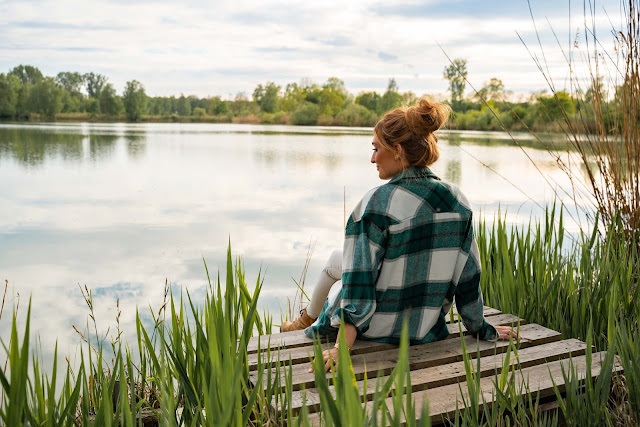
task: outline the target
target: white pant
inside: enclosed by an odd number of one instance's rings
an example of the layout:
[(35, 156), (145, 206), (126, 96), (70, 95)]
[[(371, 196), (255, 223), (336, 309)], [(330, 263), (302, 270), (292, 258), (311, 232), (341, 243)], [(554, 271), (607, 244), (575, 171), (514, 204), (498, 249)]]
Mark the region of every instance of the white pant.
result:
[(317, 318), (319, 315), (323, 307), (329, 293), (333, 285), (342, 278), (342, 250), (335, 250), (330, 256), (314, 287), (310, 302), (307, 308), (307, 314), (312, 318)]

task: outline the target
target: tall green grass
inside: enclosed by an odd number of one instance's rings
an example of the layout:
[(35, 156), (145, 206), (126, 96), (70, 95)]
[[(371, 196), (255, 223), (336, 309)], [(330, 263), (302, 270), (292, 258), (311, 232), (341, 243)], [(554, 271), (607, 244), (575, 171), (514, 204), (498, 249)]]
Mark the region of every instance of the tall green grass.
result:
[(503, 218), (497, 216), (490, 227), (483, 221), (478, 229), (478, 239), (483, 273), (481, 282), (486, 304), (563, 333), (564, 338), (577, 338), (584, 341), (589, 333), (593, 332), (595, 345), (599, 348), (606, 348), (614, 338), (618, 323), (625, 321), (625, 325), (635, 331), (640, 311), (640, 292), (638, 288), (640, 258), (636, 242), (628, 238), (620, 221), (611, 222), (603, 236), (599, 236), (597, 222), (589, 233), (581, 233), (572, 241), (566, 241), (562, 213), (556, 219), (558, 209), (553, 208), (547, 211), (543, 223), (535, 223), (528, 227), (509, 227)]
[(636, 424), (640, 422), (640, 343), (638, 339), (640, 314), (639, 286), (640, 278), (640, 255), (638, 251), (638, 232), (630, 234), (622, 220), (614, 218), (607, 226), (604, 232), (600, 234), (597, 221), (589, 233), (580, 232), (573, 241), (566, 241), (561, 210), (554, 207), (547, 211), (543, 222), (521, 227), (509, 227), (502, 217), (496, 217), (490, 227), (483, 221), (478, 229), (478, 239), (483, 273), (481, 281), (485, 304), (561, 332), (564, 338), (575, 338), (594, 344), (598, 350), (607, 350), (610, 356), (606, 362), (611, 364), (615, 353), (624, 370), (624, 376), (613, 380), (621, 393), (618, 403), (607, 402), (610, 383), (597, 383), (591, 388), (580, 383), (577, 372), (566, 372), (567, 401), (559, 400), (561, 410), (578, 425), (596, 425), (619, 422)]
[[(9, 369), (0, 375), (3, 396), (0, 408), (0, 423), (7, 425), (138, 425), (150, 419), (163, 425), (311, 425), (314, 418), (304, 409), (296, 415), (291, 408), (293, 385), (291, 365), (275, 350), (259, 351), (256, 375), (250, 379), (246, 344), (251, 336), (272, 333), (270, 315), (259, 315), (257, 308), (263, 282), (260, 273), (253, 287), (248, 285), (241, 261), (234, 262), (229, 248), (225, 276), (212, 278), (204, 301), (193, 301), (189, 293), (168, 296), (160, 310), (152, 313), (153, 325), (145, 327), (140, 315), (136, 318), (137, 342), (100, 343), (96, 331), (85, 331), (79, 366), (75, 370), (68, 364), (60, 382), (56, 350), (51, 370), (45, 368), (37, 349), (30, 347), (30, 307), (22, 334), (13, 315), (10, 342), (4, 343)], [(550, 209), (543, 224), (509, 228), (503, 219), (497, 218), (491, 227), (483, 223), (477, 228), (483, 272), (482, 285), (486, 304), (562, 332), (565, 337), (581, 338), (601, 350), (608, 350), (608, 368), (616, 359), (624, 369), (624, 377), (601, 376), (594, 382), (586, 381), (570, 366), (565, 372), (566, 394), (558, 393), (559, 410), (549, 413), (540, 412), (539, 396), (518, 378), (519, 365), (510, 366), (510, 360), (517, 359), (518, 346), (514, 342), (505, 356), (503, 369), (494, 378), (495, 392), (490, 405), (481, 397), (474, 350), (463, 346), (466, 374), (465, 397), (451, 424), (458, 425), (558, 425), (559, 418), (581, 420), (592, 425), (640, 422), (640, 341), (637, 337), (640, 308), (637, 303), (638, 255), (625, 233), (612, 224), (602, 236), (595, 231), (579, 236), (572, 244), (564, 241), (563, 219)], [(376, 391), (370, 403), (356, 382), (346, 346), (340, 346), (337, 368), (332, 367), (333, 389), (326, 382), (321, 361), (316, 362), (316, 387), (321, 399), (323, 425), (429, 425), (428, 404), (417, 414), (411, 391), (411, 380), (406, 336), (399, 349), (399, 363), (389, 377), (378, 378), (370, 375), (364, 382), (375, 381)], [(90, 291), (84, 293), (88, 308), (94, 309)], [(615, 393), (611, 401), (608, 396), (612, 383)], [(316, 342), (316, 359), (322, 348)]]

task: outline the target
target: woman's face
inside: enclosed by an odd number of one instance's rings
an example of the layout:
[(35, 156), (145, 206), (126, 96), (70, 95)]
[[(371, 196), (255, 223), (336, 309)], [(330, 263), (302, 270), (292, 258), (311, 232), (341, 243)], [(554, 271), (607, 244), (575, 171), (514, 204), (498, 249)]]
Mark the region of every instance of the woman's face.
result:
[[(401, 158), (401, 153), (396, 153), (388, 149), (381, 144), (380, 143), (375, 133), (372, 143), (373, 147), (373, 153), (371, 159), (371, 163), (375, 163), (379, 174), (379, 178), (385, 180), (391, 179), (392, 177), (403, 169)], [(401, 148), (398, 149), (401, 152)]]

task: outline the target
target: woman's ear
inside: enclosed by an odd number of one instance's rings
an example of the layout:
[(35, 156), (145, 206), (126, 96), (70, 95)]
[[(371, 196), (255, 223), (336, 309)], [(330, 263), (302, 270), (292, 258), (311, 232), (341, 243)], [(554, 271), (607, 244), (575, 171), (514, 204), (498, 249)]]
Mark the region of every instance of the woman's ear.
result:
[(396, 154), (394, 157), (398, 160), (404, 158), (404, 151), (402, 145), (396, 143), (394, 146), (395, 151), (396, 149)]

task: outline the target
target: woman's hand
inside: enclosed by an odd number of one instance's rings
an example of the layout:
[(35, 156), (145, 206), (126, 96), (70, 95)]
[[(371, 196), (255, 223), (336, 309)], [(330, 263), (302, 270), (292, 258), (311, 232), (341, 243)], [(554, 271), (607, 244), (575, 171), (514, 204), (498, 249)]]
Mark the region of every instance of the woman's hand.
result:
[(517, 329), (513, 328), (509, 326), (494, 326), (499, 335), (499, 340), (507, 340), (512, 339), (515, 341), (519, 338), (518, 334)]
[[(337, 366), (338, 354), (338, 348), (332, 347), (331, 349), (323, 351), (324, 367), (326, 371), (330, 371), (330, 366), (332, 360), (335, 368)], [(313, 372), (314, 364), (316, 359), (314, 359), (309, 368), (309, 373)]]

